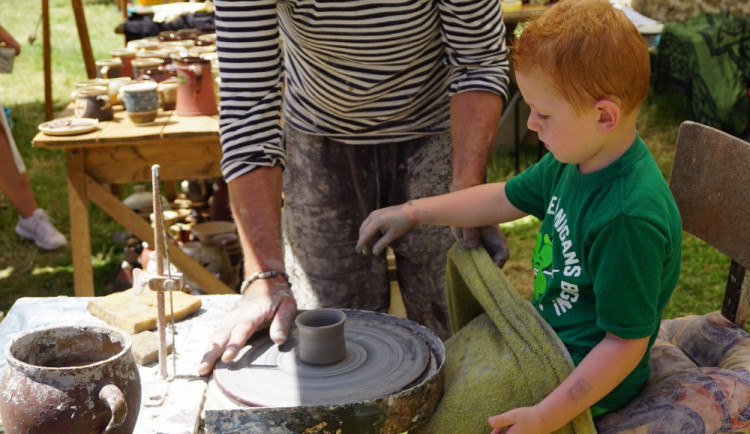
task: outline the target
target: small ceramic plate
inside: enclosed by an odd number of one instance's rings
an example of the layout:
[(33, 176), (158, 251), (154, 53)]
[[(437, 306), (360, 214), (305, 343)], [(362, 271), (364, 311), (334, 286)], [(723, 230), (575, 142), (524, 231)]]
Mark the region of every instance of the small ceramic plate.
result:
[(55, 135), (57, 136), (83, 134), (92, 131), (97, 127), (99, 120), (94, 118), (71, 118), (69, 119), (62, 119), (50, 121), (39, 125), (39, 130), (48, 135)]

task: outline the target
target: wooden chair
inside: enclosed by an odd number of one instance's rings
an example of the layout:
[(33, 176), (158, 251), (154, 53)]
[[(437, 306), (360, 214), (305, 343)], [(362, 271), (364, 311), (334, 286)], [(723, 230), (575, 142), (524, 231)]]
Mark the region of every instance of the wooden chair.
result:
[[(659, 336), (652, 349), (650, 359), (651, 375), (644, 389), (625, 407), (596, 419), (595, 423), (599, 433), (694, 432), (746, 432), (750, 431), (750, 337), (742, 328), (748, 314), (748, 288), (750, 284), (745, 278), (746, 270), (750, 265), (750, 143), (710, 127), (692, 122), (684, 122), (680, 127), (669, 185), (681, 214), (684, 231), (694, 235), (728, 256), (731, 260), (722, 311), (662, 321)], [(703, 271), (682, 269), (683, 274)]]

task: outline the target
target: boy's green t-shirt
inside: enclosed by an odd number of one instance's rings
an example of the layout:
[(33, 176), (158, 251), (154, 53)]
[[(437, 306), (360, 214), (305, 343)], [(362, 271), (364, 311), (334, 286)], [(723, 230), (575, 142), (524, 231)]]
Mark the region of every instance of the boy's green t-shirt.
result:
[(681, 219), (673, 197), (658, 167), (638, 134), (633, 144), (620, 158), (602, 170), (588, 174), (580, 174), (577, 165), (559, 163), (550, 153), (506, 184), (506, 193), (511, 203), (519, 209), (539, 218), (542, 222), (532, 260), (535, 277), (532, 303), (560, 337), (577, 365), (609, 332), (623, 339), (635, 339), (650, 336), (649, 349), (635, 370), (617, 387), (596, 405), (614, 410), (629, 402), (640, 390), (650, 374), (648, 359), (651, 346), (658, 332), (662, 312), (676, 284), (680, 269), (682, 237)]

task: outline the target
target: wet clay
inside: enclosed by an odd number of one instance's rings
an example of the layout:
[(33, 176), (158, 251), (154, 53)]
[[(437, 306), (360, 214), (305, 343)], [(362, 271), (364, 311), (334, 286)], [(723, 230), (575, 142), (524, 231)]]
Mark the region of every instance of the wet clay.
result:
[(313, 365), (327, 365), (339, 362), (346, 357), (346, 349), (345, 330), (346, 314), (342, 311), (337, 309), (324, 308), (301, 312), (295, 319), (299, 340), (299, 357), (302, 362)]
[(6, 364), (0, 384), (0, 413), (6, 433), (132, 433), (140, 407), (141, 389), (139, 373), (131, 352), (131, 341), (128, 335), (112, 328), (93, 325), (44, 328), (25, 332), (14, 338), (5, 350)]

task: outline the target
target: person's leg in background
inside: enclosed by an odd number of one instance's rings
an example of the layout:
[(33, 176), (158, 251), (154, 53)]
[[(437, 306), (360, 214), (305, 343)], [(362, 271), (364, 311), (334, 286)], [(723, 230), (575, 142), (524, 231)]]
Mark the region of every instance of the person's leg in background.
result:
[(10, 201), (19, 213), (19, 222), (15, 229), (16, 233), (23, 237), (34, 241), (38, 247), (47, 250), (53, 250), (63, 246), (67, 243), (65, 237), (53, 226), (44, 210), (39, 208), (35, 198), (22, 160), (16, 148), (8, 125), (4, 113), (0, 113), (0, 188), (8, 197)]

